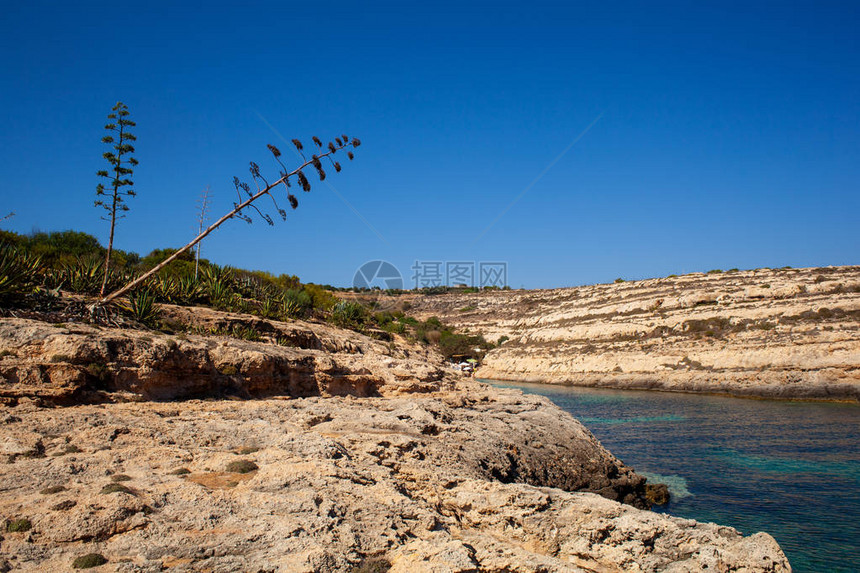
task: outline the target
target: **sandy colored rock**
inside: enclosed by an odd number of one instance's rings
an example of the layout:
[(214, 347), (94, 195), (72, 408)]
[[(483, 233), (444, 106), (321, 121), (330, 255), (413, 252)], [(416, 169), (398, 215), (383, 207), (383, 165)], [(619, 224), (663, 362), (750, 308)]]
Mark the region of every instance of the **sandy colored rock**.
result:
[(480, 333), (493, 342), (504, 336), (510, 340), (488, 353), (478, 375), (484, 378), (516, 381), (570, 384), (601, 387), (719, 393), (756, 397), (860, 400), (860, 266), (711, 273), (551, 290), (486, 291), (478, 293), (412, 297), (412, 312), (423, 318), (436, 316), (459, 329)]
[[(646, 510), (645, 480), (603, 448), (586, 428), (547, 399), (492, 387), (455, 376), (430, 349), (400, 341), (390, 343), (312, 323), (256, 323), (261, 319), (206, 310), (183, 320), (196, 320), (201, 334), (181, 335), (76, 324), (56, 325), (16, 318), (0, 319), (0, 508), (0, 519), (29, 519), (31, 530), (6, 533), (0, 539), (0, 570), (66, 572), (77, 557), (95, 553), (109, 559), (99, 571), (265, 571), (296, 572), (347, 571), (376, 560), (396, 571), (508, 571), (513, 572), (715, 570), (788, 572), (788, 561), (774, 540), (765, 533), (744, 537), (731, 528), (662, 516)], [(244, 320), (267, 334), (254, 341), (211, 335)]]
[[(13, 409), (18, 420), (3, 425), (3, 437), (26, 443), (34, 433), (42, 436), (45, 457), (17, 457), (1, 466), (0, 515), (30, 518), (34, 528), (26, 533), (4, 534), (0, 552), (16, 571), (66, 571), (76, 556), (95, 552), (108, 557), (107, 571), (346, 571), (368, 559), (384, 559), (396, 571), (698, 571), (706, 563), (711, 570), (788, 571), (787, 561), (775, 541), (765, 533), (743, 537), (733, 529), (660, 515), (590, 493), (563, 491), (575, 487), (634, 502), (642, 490), (642, 480), (607, 452), (579, 423), (544, 399), (470, 383), (458, 383), (452, 388), (431, 394), (367, 398), (347, 396), (231, 401), (187, 401), (179, 403), (124, 403), (41, 409), (24, 403)], [(260, 469), (244, 474), (226, 472), (229, 463), (241, 459), (252, 460)], [(127, 475), (129, 492), (101, 493), (117, 474)], [(52, 494), (38, 493), (58, 484), (66, 489)], [(82, 451), (66, 454), (69, 443)]]

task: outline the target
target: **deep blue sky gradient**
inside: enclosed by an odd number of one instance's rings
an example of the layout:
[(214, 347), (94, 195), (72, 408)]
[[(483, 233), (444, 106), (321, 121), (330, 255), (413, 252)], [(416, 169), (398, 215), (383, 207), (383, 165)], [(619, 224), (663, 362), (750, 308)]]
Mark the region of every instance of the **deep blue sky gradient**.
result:
[[(145, 254), (156, 247), (179, 247), (195, 234), (196, 200), (204, 187), (211, 186), (218, 216), (232, 205), (232, 175), (245, 176), (249, 159), (275, 174), (265, 144), (289, 148), (278, 136), (329, 139), (342, 132), (362, 138), (355, 161), (327, 179), (370, 226), (325, 185), (318, 182), (284, 224), (229, 222), (204, 243), (204, 255), (219, 263), (300, 275), (305, 280), (347, 286), (359, 264), (385, 258), (400, 268), (411, 287), (410, 266), (416, 260), (508, 261), (511, 287), (551, 287), (735, 267), (857, 264), (860, 240), (860, 2), (813, 2), (541, 3), (293, 3), (215, 4), (21, 3), (5, 5), (0, 25), (0, 208), (18, 213), (2, 227), (20, 232), (76, 228), (107, 240), (108, 227), (92, 204), (101, 158), (104, 117), (117, 99), (127, 103), (138, 126), (136, 197), (117, 231), (116, 247)], [(505, 209), (597, 117), (599, 121), (505, 213)]]

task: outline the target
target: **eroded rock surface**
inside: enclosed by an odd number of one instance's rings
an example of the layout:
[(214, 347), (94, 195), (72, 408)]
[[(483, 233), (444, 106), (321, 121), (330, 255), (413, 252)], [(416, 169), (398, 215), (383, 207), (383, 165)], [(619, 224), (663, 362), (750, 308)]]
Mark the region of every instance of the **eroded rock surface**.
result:
[[(24, 403), (4, 413), (2, 433), (5, 446), (1, 469), (0, 514), (10, 519), (25, 517), (34, 524), (29, 532), (3, 534), (0, 554), (16, 571), (66, 571), (76, 556), (98, 552), (110, 560), (103, 571), (349, 571), (369, 558), (385, 559), (395, 572), (446, 571), (697, 571), (701, 570), (788, 571), (787, 561), (775, 541), (765, 533), (744, 537), (730, 528), (667, 517), (584, 492), (569, 493), (560, 488), (590, 490), (638, 504), (643, 481), (605, 451), (583, 427), (544, 399), (470, 383), (428, 395), (369, 398), (344, 397), (87, 405), (48, 409)], [(231, 471), (231, 461), (250, 460), (259, 468), (244, 474)], [(119, 483), (128, 490), (103, 494), (111, 483)]]
[(256, 333), (254, 341), (225, 336), (167, 335), (158, 332), (0, 318), (0, 518), (32, 527), (1, 533), (0, 570), (67, 571), (76, 558), (93, 553), (109, 559), (100, 571), (275, 571), (286, 572), (347, 571), (377, 559), (396, 572), (702, 571), (789, 571), (788, 563), (776, 542), (765, 533), (745, 537), (732, 529), (647, 512), (645, 480), (605, 450), (581, 424), (544, 398), (456, 378), (437, 355), (423, 347), (382, 341), (311, 323), (256, 323), (256, 318), (204, 311), (184, 317), (202, 332), (233, 331), (237, 322)]
[(829, 267), (804, 269), (772, 269), (704, 274), (551, 290), (503, 291), (418, 297), (411, 301), (413, 312), (424, 318), (434, 315), (461, 329), (480, 333), (493, 342), (506, 335), (510, 340), (487, 354), (478, 376), (493, 379), (608, 387), (725, 393), (744, 396), (860, 400), (860, 267)]
[(438, 356), (419, 346), (392, 346), (352, 332), (306, 323), (277, 323), (243, 315), (233, 315), (200, 309), (233, 326), (246, 322), (256, 335), (267, 325), (271, 331), (258, 341), (241, 340), (231, 336), (167, 335), (151, 331), (102, 327), (84, 324), (49, 324), (36, 320), (0, 318), (0, 398), (12, 403), (21, 398), (36, 398), (45, 404), (68, 404), (100, 400), (168, 400), (217, 395), (232, 395), (241, 397), (337, 395), (342, 394), (370, 396), (386, 393), (432, 391), (441, 387), (445, 373)]

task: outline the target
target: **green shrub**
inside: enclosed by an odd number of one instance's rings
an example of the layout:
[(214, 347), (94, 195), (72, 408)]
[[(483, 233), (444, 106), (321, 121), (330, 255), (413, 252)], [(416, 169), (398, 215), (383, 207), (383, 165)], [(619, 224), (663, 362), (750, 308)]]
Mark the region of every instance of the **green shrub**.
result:
[(234, 473), (246, 474), (258, 470), (258, 466), (253, 461), (247, 460), (237, 460), (229, 463), (226, 468), (226, 471)]
[(190, 474), (191, 473), (189, 469), (182, 467), (184, 468), (178, 468), (168, 473), (171, 475), (178, 475), (178, 476)]
[(65, 486), (59, 485), (54, 486), (50, 486), (40, 490), (40, 494), (45, 495), (49, 495), (59, 493), (66, 490)]
[(84, 569), (96, 567), (108, 563), (108, 560), (103, 555), (96, 553), (91, 553), (75, 559), (72, 564), (72, 568), (79, 569)]
[(361, 304), (351, 301), (341, 301), (334, 305), (331, 316), (331, 322), (336, 325), (347, 328), (358, 329), (362, 327), (366, 322), (368, 313), (366, 308)]
[(132, 494), (133, 492), (127, 487), (119, 483), (111, 483), (104, 486), (101, 491), (102, 494), (106, 494), (119, 493), (119, 492)]
[(18, 518), (7, 522), (6, 527), (6, 532), (24, 532), (28, 531), (32, 528), (32, 524), (29, 519), (23, 518)]
[(320, 286), (312, 283), (307, 283), (303, 288), (312, 301), (313, 308), (322, 311), (327, 311), (333, 308), (338, 302), (332, 293)]
[(360, 565), (352, 568), (351, 573), (385, 573), (391, 569), (392, 565), (387, 559), (376, 557), (378, 558), (368, 558), (362, 561)]
[(111, 481), (116, 483), (130, 481), (133, 479), (129, 476), (124, 474), (117, 474), (110, 477)]
[(72, 263), (78, 258), (84, 257), (103, 258), (106, 252), (96, 237), (86, 233), (69, 230), (63, 231), (43, 232), (35, 233), (23, 238), (22, 245), (31, 253), (42, 258), (46, 264), (52, 267), (57, 267), (66, 263)]
[(112, 377), (110, 372), (105, 364), (99, 363), (92, 363), (87, 366), (87, 373), (97, 379), (100, 383), (105, 384), (109, 382)]

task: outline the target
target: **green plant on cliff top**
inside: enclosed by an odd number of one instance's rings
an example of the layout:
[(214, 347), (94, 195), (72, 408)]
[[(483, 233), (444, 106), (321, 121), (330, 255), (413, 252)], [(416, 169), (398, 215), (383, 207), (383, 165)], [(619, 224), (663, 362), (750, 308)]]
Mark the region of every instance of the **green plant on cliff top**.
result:
[(125, 197), (133, 197), (137, 194), (132, 188), (134, 183), (131, 179), (133, 168), (139, 164), (131, 154), (136, 151), (132, 144), (137, 138), (128, 130), (137, 124), (128, 118), (130, 114), (126, 105), (118, 101), (107, 116), (110, 121), (104, 128), (110, 133), (102, 138), (102, 142), (111, 145), (112, 151), (103, 152), (103, 157), (110, 165), (109, 170), (98, 170), (97, 175), (109, 181), (107, 189), (103, 183), (97, 184), (95, 206), (105, 209), (108, 215), (102, 218), (110, 222), (110, 231), (104, 266), (104, 276), (98, 295), (103, 296), (107, 288), (111, 262), (116, 222), (129, 208), (125, 201)]
[(314, 169), (322, 182), (326, 177), (326, 172), (323, 166), (323, 160), (327, 161), (337, 172), (341, 171), (341, 165), (331, 157), (340, 150), (344, 150), (349, 160), (354, 158), (353, 151), (346, 148), (355, 149), (361, 145), (360, 140), (342, 135), (328, 143), (324, 150), (322, 140), (316, 137), (312, 139), (318, 148), (309, 160), (303, 153), (304, 145), (297, 139), (291, 140), (303, 162), (296, 168), (290, 171), (281, 160), (281, 151), (272, 144), (267, 146), (279, 168), (278, 172), (279, 176), (272, 182), (262, 175), (260, 165), (251, 161), (249, 168), (254, 187), (236, 177), (232, 180), (238, 196), (233, 209), (204, 230), (190, 242), (148, 271), (118, 290), (105, 295), (90, 307), (92, 313), (96, 314), (112, 301), (143, 284), (162, 269), (191, 249), (228, 220), (238, 218), (249, 223), (253, 221), (248, 214), (252, 209), (265, 221), (270, 225), (274, 224), (273, 218), (260, 210), (256, 202), (264, 196), (273, 202), (278, 215), (286, 221), (287, 212), (278, 206), (274, 192), (282, 186), (286, 192), (288, 202), (293, 209), (298, 207), (298, 199), (290, 192), (291, 184), (290, 179), (294, 177), (298, 185), (306, 192), (311, 191), (311, 184), (303, 169)]
[(129, 304), (125, 305), (124, 309), (128, 311), (135, 319), (143, 324), (152, 325), (156, 322), (160, 313), (160, 308), (155, 302), (155, 295), (147, 289), (142, 289), (129, 296)]
[(40, 274), (42, 270), (41, 260), (37, 257), (23, 252), (8, 244), (0, 244), (0, 303), (5, 299), (30, 293), (40, 281)]

